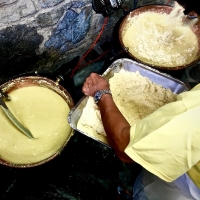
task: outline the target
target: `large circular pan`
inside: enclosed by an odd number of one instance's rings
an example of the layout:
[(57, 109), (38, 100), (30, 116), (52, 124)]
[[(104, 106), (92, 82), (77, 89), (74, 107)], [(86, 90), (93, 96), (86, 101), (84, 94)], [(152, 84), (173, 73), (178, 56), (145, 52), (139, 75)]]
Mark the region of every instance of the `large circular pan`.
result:
[[(148, 5), (136, 9), (127, 14), (124, 18), (120, 24), (118, 32), (119, 42), (120, 40), (120, 45), (124, 48), (126, 48), (123, 42), (122, 37), (123, 31), (127, 24), (130, 18), (131, 16), (131, 18), (145, 12), (150, 11), (160, 13), (164, 13), (168, 14), (172, 11), (173, 7), (166, 5)], [(132, 55), (127, 49), (127, 53), (130, 57), (131, 58), (141, 63), (148, 65), (148, 66), (162, 70), (169, 70), (169, 71), (185, 69), (186, 68), (194, 65), (200, 61), (200, 23), (196, 23), (198, 24), (196, 25), (198, 29), (195, 31), (196, 37), (197, 35), (199, 49), (196, 57), (191, 63), (184, 65), (180, 66), (168, 67), (153, 65), (151, 63), (145, 62), (139, 59), (136, 56)]]
[[(65, 88), (60, 85), (56, 82), (52, 81), (52, 80), (45, 77), (35, 76), (23, 76), (25, 77), (21, 77), (14, 79), (13, 79), (1, 85), (0, 84), (0, 89), (7, 93), (9, 96), (9, 93), (20, 88), (22, 88), (32, 86), (38, 86), (50, 89), (51, 90), (58, 94), (64, 100), (68, 106), (70, 110), (74, 107), (74, 103), (72, 98), (71, 96)], [(0, 164), (11, 167), (20, 168), (28, 168), (33, 167), (44, 164), (45, 163), (53, 159), (59, 155), (63, 150), (74, 133), (74, 130), (69, 126), (69, 134), (65, 141), (60, 144), (59, 149), (54, 152), (50, 156), (36, 162), (18, 164), (7, 161), (7, 160), (0, 157)], [(68, 121), (66, 118), (66, 123), (68, 123)]]

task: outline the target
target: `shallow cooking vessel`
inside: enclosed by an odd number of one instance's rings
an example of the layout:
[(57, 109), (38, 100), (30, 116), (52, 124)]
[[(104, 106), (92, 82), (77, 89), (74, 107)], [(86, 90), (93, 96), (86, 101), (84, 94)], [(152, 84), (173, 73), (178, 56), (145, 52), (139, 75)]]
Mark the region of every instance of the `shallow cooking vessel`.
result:
[(195, 32), (196, 37), (197, 35), (198, 42), (198, 46), (199, 46), (197, 55), (195, 59), (190, 63), (185, 65), (180, 66), (168, 67), (153, 65), (151, 63), (145, 62), (141, 60), (134, 55), (130, 53), (124, 44), (122, 39), (122, 35), (125, 28), (129, 20), (129, 19), (148, 11), (159, 13), (164, 13), (168, 14), (172, 11), (173, 7), (166, 5), (148, 5), (146, 6), (140, 7), (136, 9), (125, 15), (120, 23), (118, 31), (118, 39), (120, 44), (123, 49), (127, 49), (127, 54), (133, 59), (149, 66), (152, 67), (162, 70), (166, 70), (170, 71), (183, 69), (194, 65), (198, 62), (200, 61), (200, 25), (199, 21), (196, 25), (197, 29), (198, 28)]
[[(109, 79), (113, 77), (115, 73), (119, 73), (122, 69), (129, 72), (139, 72), (142, 76), (147, 78), (154, 83), (160, 85), (164, 88), (170, 89), (174, 94), (180, 94), (181, 92), (188, 91), (189, 89), (183, 82), (165, 73), (162, 73), (158, 70), (150, 67), (144, 64), (138, 62), (131, 59), (126, 58), (122, 58), (114, 61), (102, 75), (105, 79), (109, 81)], [(85, 130), (81, 130), (78, 126), (78, 122), (82, 115), (83, 111), (83, 110), (86, 106), (89, 97), (85, 95), (77, 103), (71, 110), (69, 114), (68, 120), (71, 127), (78, 132), (106, 146), (107, 147), (111, 147), (108, 142), (107, 137), (97, 134), (90, 134), (90, 132), (85, 132)]]
[[(61, 99), (65, 101), (69, 108), (69, 110), (74, 106), (74, 102), (71, 95), (70, 94), (60, 83), (59, 85), (59, 79), (56, 80), (58, 81), (54, 81), (49, 78), (48, 78), (41, 76), (32, 75), (30, 76), (23, 76), (16, 78), (11, 79), (1, 85), (0, 84), (0, 89), (9, 96), (10, 93), (21, 88), (23, 88), (33, 86), (37, 86), (41, 87), (46, 88), (54, 92), (61, 97)], [(66, 116), (66, 123), (69, 128), (69, 132), (65, 134), (67, 135), (64, 141), (62, 140), (59, 144), (57, 149), (55, 152), (51, 152), (51, 154), (47, 157), (43, 159), (36, 162), (26, 162), (18, 164), (6, 160), (6, 158), (2, 158), (1, 153), (0, 151), (0, 164), (6, 165), (7, 166), (19, 168), (23, 168), (34, 167), (45, 163), (53, 159), (61, 153), (64, 148), (67, 144), (71, 137), (74, 133), (74, 130), (69, 126), (68, 121), (68, 116)], [(24, 136), (27, 140), (38, 140), (36, 139), (29, 139), (28, 137)], [(51, 105), (55, 107), (57, 106), (55, 105)], [(49, 118), (52, 116), (48, 116)], [(2, 131), (1, 128), (0, 131)], [(30, 115), (32, 114), (31, 112)]]

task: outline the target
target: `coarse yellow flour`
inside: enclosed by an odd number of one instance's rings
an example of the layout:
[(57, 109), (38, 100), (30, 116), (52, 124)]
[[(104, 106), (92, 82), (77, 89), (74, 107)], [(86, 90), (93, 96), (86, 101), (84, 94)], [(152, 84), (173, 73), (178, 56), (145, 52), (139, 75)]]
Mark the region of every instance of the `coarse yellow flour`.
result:
[[(152, 82), (146, 77), (141, 76), (139, 72), (129, 72), (122, 69), (119, 73), (114, 73), (113, 77), (109, 79), (110, 87), (112, 93), (113, 99), (117, 106), (128, 122), (132, 125), (139, 120), (150, 114), (160, 107), (168, 103), (175, 101), (177, 95), (172, 93), (172, 91)], [(108, 143), (105, 131), (102, 124), (100, 112), (98, 107), (95, 103), (92, 97), (89, 98), (80, 118), (77, 125), (77, 128), (89, 136), (93, 138), (101, 141), (105, 143)]]
[(138, 15), (128, 18), (128, 23), (126, 24), (122, 33), (122, 40), (125, 47), (128, 47), (130, 53), (136, 58), (144, 62), (155, 66), (168, 67), (172, 67), (181, 66), (189, 64), (197, 58), (198, 51), (199, 47), (198, 44), (198, 40), (195, 34), (192, 30), (190, 24), (183, 23), (183, 18), (184, 16), (180, 10), (180, 8), (176, 5), (170, 14), (147, 11)]

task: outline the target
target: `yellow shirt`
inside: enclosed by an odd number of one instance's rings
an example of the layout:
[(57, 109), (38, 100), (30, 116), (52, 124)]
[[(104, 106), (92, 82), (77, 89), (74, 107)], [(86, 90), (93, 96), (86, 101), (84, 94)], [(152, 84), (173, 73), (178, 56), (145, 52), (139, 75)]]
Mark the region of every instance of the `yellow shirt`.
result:
[(125, 151), (128, 156), (152, 173), (164, 180), (170, 182), (187, 172), (190, 177), (196, 185), (200, 188), (200, 116), (200, 84), (199, 84), (188, 92), (183, 92), (177, 96), (177, 101), (172, 103), (167, 104), (148, 116), (141, 120), (131, 127), (130, 141)]

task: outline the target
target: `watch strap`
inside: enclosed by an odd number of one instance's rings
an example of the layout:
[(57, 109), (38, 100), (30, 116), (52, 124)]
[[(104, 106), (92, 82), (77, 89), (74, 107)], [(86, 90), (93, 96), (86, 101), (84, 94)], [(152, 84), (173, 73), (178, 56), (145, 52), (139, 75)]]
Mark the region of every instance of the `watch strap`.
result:
[(107, 89), (103, 90), (100, 90), (95, 93), (94, 99), (96, 104), (98, 103), (103, 95), (104, 94), (108, 94), (112, 95), (111, 90)]
[(103, 90), (100, 90), (98, 91), (102, 93), (102, 96), (104, 94), (108, 94), (112, 95), (111, 90), (107, 89)]

